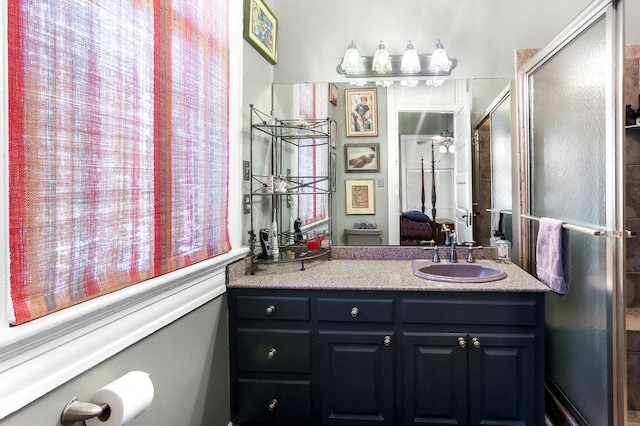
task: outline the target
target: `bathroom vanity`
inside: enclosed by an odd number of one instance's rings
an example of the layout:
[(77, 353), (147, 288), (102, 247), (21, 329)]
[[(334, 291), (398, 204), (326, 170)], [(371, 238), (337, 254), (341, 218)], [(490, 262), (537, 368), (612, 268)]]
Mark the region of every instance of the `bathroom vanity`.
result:
[(261, 274), (243, 277), (228, 284), (230, 337), (231, 395), (231, 419), (237, 424), (408, 425), (414, 424), (503, 425), (544, 425), (544, 293), (548, 288), (514, 265), (500, 265), (507, 273), (507, 278), (489, 283), (449, 283), (424, 280), (412, 274), (410, 260), (332, 260), (310, 265), (307, 270)]

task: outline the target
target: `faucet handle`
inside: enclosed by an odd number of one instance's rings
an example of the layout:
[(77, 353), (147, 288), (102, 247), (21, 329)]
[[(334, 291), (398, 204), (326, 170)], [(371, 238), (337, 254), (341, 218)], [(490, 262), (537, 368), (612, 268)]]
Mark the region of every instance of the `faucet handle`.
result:
[(432, 262), (435, 263), (439, 263), (440, 261), (440, 259), (438, 251), (438, 246), (436, 245), (432, 245), (434, 246), (427, 247), (423, 247), (423, 250), (433, 250)]
[(469, 263), (471, 263), (475, 262), (475, 258), (473, 252), (474, 249), (484, 248), (482, 246), (478, 246), (474, 247), (471, 242), (471, 244), (465, 243), (465, 245), (467, 245), (468, 252), (466, 261)]

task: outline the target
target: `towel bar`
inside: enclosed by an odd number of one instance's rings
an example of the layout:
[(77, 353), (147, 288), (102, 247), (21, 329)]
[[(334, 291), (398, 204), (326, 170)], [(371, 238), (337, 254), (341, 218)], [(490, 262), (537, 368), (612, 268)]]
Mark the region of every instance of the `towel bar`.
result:
[[(595, 236), (609, 237), (624, 238), (633, 238), (637, 236), (637, 233), (632, 231), (626, 230), (622, 231), (614, 230), (601, 230), (565, 223), (561, 226), (565, 229), (571, 230)], [(523, 218), (538, 221), (541, 219), (538, 217), (525, 214), (519, 215)]]
[[(512, 210), (500, 210), (500, 213), (510, 215), (512, 215)], [(494, 210), (492, 209), (485, 209), (487, 213), (488, 212), (492, 212)]]

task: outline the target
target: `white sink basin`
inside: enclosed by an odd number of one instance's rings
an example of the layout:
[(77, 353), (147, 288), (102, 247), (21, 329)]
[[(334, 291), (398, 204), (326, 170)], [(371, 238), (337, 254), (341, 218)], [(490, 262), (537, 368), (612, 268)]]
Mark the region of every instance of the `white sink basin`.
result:
[(456, 263), (448, 263), (446, 260), (439, 263), (434, 263), (430, 260), (426, 259), (413, 259), (412, 264), (413, 274), (420, 278), (435, 281), (467, 283), (480, 283), (494, 281), (505, 278), (508, 275), (496, 265), (494, 261), (486, 260), (479, 260), (473, 263), (468, 263), (464, 261)]

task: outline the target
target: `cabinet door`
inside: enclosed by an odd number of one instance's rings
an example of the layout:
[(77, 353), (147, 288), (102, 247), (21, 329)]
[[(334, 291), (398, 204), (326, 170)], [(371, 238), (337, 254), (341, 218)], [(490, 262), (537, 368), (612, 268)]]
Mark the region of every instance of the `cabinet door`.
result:
[(394, 396), (393, 367), (394, 335), (390, 332), (355, 332), (319, 331), (319, 344), (321, 420), (322, 425), (341, 425), (346, 426), (369, 425), (393, 425)]
[(402, 391), (403, 409), (403, 425), (467, 425), (467, 335), (451, 333), (419, 333), (403, 332), (402, 353), (403, 387)]
[(536, 401), (540, 396), (536, 394), (536, 368), (542, 368), (535, 364), (535, 348), (536, 338), (534, 334), (470, 334), (468, 343), (469, 363), (469, 407), (470, 425), (531, 425), (544, 424), (544, 413), (536, 413)]

